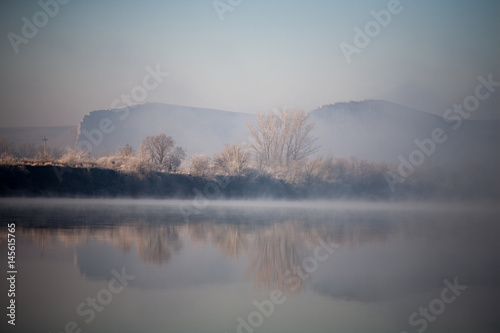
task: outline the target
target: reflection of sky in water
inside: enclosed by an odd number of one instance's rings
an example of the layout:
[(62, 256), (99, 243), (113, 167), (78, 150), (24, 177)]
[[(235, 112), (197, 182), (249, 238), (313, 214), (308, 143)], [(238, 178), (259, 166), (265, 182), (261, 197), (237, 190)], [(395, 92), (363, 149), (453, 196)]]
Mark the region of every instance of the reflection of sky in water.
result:
[[(500, 269), (498, 215), (490, 211), (441, 209), (423, 210), (381, 209), (375, 205), (368, 209), (317, 207), (311, 210), (287, 205), (259, 210), (255, 207), (209, 207), (186, 223), (175, 205), (120, 205), (118, 200), (99, 204), (28, 205), (0, 205), (2, 220), (2, 239), (5, 239), (6, 221), (17, 221), (18, 296), (18, 329), (26, 331), (62, 331), (67, 321), (75, 320), (85, 332), (165, 332), (236, 332), (238, 315), (244, 317), (255, 310), (252, 301), (268, 299), (271, 287), (287, 290), (283, 274), (312, 254), (320, 240), (341, 246), (326, 261), (318, 263), (318, 267), (295, 294), (288, 292), (286, 303), (276, 306), (275, 312), (255, 332), (384, 332), (417, 331), (407, 323), (409, 315), (440, 295), (444, 279), (457, 279), (469, 288), (427, 328), (426, 332), (469, 331), (478, 328), (493, 332), (500, 327), (498, 318)], [(111, 270), (123, 268), (136, 277), (89, 325), (74, 312), (78, 304), (105, 287), (112, 276)], [(4, 250), (0, 259), (6, 261)]]

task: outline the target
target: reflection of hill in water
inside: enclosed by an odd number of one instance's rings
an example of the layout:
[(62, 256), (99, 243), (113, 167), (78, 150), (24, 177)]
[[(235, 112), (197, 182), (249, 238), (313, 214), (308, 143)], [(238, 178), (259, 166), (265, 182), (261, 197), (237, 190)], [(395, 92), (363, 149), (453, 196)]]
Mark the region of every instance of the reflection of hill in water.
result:
[[(500, 289), (499, 250), (498, 235), (500, 231), (497, 212), (480, 210), (471, 211), (450, 206), (440, 210), (408, 209), (304, 209), (291, 207), (264, 209), (216, 208), (214, 204), (186, 223), (175, 208), (121, 206), (116, 208), (105, 204), (101, 210), (94, 206), (65, 209), (19, 209), (0, 207), (4, 227), (0, 229), (0, 237), (5, 238), (7, 222), (16, 222), (16, 244), (27, 253), (36, 254), (36, 243), (42, 254), (45, 245), (47, 264), (64, 257), (66, 267), (74, 254), (75, 268), (84, 279), (110, 280), (110, 267), (124, 267), (137, 277), (133, 286), (148, 291), (172, 290), (201, 292), (205, 298), (213, 291), (224, 290), (218, 297), (242, 297), (252, 283), (256, 289), (280, 289), (288, 295), (302, 293), (303, 299), (320, 294), (325, 300), (336, 302), (344, 309), (361, 309), (371, 304), (377, 307), (390, 305), (402, 311), (404, 316), (440, 294), (444, 279), (451, 281), (457, 276), (460, 284), (468, 285), (467, 295), (483, 291), (475, 303), (465, 304), (467, 308), (497, 309)], [(308, 279), (296, 279), (296, 270), (324, 242), (335, 248), (332, 257), (320, 263)], [(40, 265), (41, 258), (31, 258), (25, 262), (27, 272), (31, 263), (51, 270), (53, 265)], [(414, 304), (405, 308), (405, 303), (413, 300)]]
[[(277, 288), (290, 293), (303, 291), (303, 281), (292, 290), (286, 285), (287, 273), (295, 271), (305, 258), (312, 255), (314, 248), (323, 242), (343, 248), (356, 248), (385, 242), (392, 239), (411, 239), (415, 238), (438, 239), (459, 235), (473, 235), (480, 225), (476, 220), (473, 224), (455, 222), (468, 221), (467, 214), (431, 211), (427, 212), (413, 212), (406, 210), (311, 210), (284, 208), (254, 209), (209, 207), (199, 215), (193, 215), (190, 222), (186, 223), (176, 207), (137, 205), (106, 205), (100, 206), (92, 204), (85, 206), (71, 205), (48, 208), (38, 206), (17, 208), (13, 207), (0, 207), (0, 212), (5, 221), (15, 221), (17, 225), (16, 235), (36, 241), (43, 253), (44, 244), (58, 242), (70, 247), (77, 246), (92, 241), (110, 245), (124, 253), (135, 250), (142, 261), (163, 266), (185, 246), (196, 247), (212, 246), (225, 256), (238, 260), (249, 260), (244, 276), (253, 280), (255, 288)], [(315, 289), (323, 294), (346, 295), (346, 291), (328, 281), (317, 282)], [(2, 238), (6, 230), (1, 229)], [(75, 258), (78, 262), (78, 252)]]
[(249, 264), (245, 272), (246, 278), (253, 278), (255, 288), (279, 288), (290, 293), (303, 290), (303, 281), (292, 290), (286, 285), (287, 273), (295, 271), (305, 257), (312, 255), (312, 249), (319, 245), (320, 241), (345, 247), (356, 247), (366, 243), (383, 242), (392, 237), (414, 237), (420, 233), (425, 233), (425, 222), (421, 221), (399, 223), (398, 218), (390, 214), (353, 214), (349, 213), (335, 214), (323, 214), (314, 212), (310, 215), (304, 214), (287, 214), (282, 212), (274, 213), (271, 222), (266, 222), (261, 216), (252, 218), (251, 212), (242, 214), (237, 221), (232, 213), (214, 214), (208, 219), (196, 221), (192, 223), (167, 223), (171, 220), (178, 221), (167, 214), (155, 214), (153, 208), (145, 215), (143, 211), (136, 212), (140, 219), (129, 211), (111, 210), (105, 214), (101, 211), (85, 212), (77, 208), (73, 210), (60, 210), (57, 217), (50, 211), (29, 211), (28, 216), (38, 216), (33, 223), (21, 223), (15, 233), (35, 240), (40, 246), (42, 253), (44, 244), (56, 241), (68, 246), (76, 246), (94, 240), (111, 245), (123, 252), (128, 252), (135, 248), (140, 259), (145, 262), (160, 265), (166, 264), (187, 242), (193, 246), (211, 245), (224, 255), (236, 259), (249, 259)]

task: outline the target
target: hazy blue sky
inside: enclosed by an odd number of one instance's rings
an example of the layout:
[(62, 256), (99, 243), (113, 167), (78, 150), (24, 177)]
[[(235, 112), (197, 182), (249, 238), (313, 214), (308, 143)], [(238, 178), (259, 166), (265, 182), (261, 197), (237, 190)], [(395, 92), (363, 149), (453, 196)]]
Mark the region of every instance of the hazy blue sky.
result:
[[(500, 1), (460, 1), (402, 0), (400, 13), (392, 16), (392, 21), (347, 63), (339, 45), (342, 41), (353, 45), (356, 25), (363, 29), (368, 22), (374, 20), (369, 11), (385, 9), (390, 1), (244, 0), (231, 11), (224, 12), (222, 22), (211, 0), (121, 1), (71, 0), (59, 9), (27, 44), (20, 44), (16, 55), (8, 37), (10, 31), (22, 37), (23, 16), (33, 23), (33, 15), (42, 10), (36, 1), (3, 0), (0, 5), (0, 29), (3, 37), (0, 46), (1, 74), (0, 111), (0, 126), (29, 126), (74, 125), (87, 113), (93, 110), (110, 108), (113, 101), (142, 83), (147, 66), (171, 73), (158, 87), (149, 92), (145, 101), (170, 103), (251, 113), (283, 106), (302, 108), (309, 111), (321, 105), (341, 101), (371, 99), (386, 99), (441, 115), (446, 109), (474, 92), (478, 76), (492, 74), (495, 81), (500, 81)], [(483, 103), (475, 115), (481, 118), (498, 118), (500, 100), (498, 92)]]

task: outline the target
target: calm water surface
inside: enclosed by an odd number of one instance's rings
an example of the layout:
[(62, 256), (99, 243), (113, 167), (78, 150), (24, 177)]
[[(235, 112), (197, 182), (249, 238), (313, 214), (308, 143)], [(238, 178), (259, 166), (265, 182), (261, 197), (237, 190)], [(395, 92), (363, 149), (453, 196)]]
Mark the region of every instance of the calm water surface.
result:
[(35, 332), (253, 332), (500, 332), (500, 215), (497, 209), (486, 206), (357, 203), (213, 202), (130, 200), (66, 200), (2, 199), (0, 203), (1, 268), (7, 272), (7, 224), (16, 224), (16, 329), (7, 324), (6, 312), (8, 285), (4, 279), (1, 284), (2, 316), (0, 331)]

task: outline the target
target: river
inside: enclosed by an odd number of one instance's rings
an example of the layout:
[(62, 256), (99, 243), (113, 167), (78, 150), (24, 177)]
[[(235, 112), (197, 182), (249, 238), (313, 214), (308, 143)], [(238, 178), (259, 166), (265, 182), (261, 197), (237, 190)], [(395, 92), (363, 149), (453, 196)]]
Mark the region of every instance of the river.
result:
[[(495, 207), (486, 205), (403, 203), (230, 201), (185, 201), (90, 199), (0, 199), (1, 266), (7, 276), (15, 276), (15, 296), (7, 296), (11, 281), (3, 279), (1, 292), (2, 308), (8, 315), (10, 300), (15, 299), (15, 332), (228, 332), (299, 332), (500, 332), (500, 282), (500, 212)], [(15, 274), (9, 275), (7, 246), (9, 237), (15, 237)], [(2, 313), (1, 332), (10, 330), (9, 317)]]

